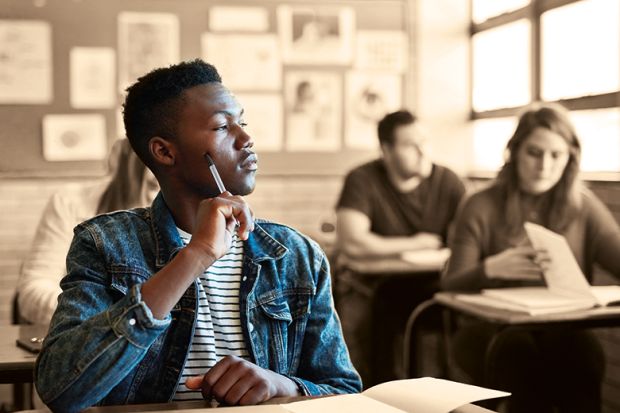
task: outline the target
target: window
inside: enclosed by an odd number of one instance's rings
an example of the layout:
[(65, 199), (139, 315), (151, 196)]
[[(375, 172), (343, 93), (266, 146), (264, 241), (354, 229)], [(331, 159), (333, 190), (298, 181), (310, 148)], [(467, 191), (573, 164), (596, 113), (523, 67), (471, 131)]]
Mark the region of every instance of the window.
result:
[(529, 3), (529, 0), (473, 0), (472, 5), (472, 18), (475, 23), (480, 23), (492, 17), (513, 11), (521, 8)]
[(530, 56), (529, 52), (530, 34), (530, 24), (528, 20), (522, 19), (502, 26), (478, 33), (474, 35), (472, 44), (473, 62), (473, 108), (477, 111), (489, 110), (498, 107), (508, 107), (525, 105), (531, 100), (530, 91)]
[(620, 18), (620, 0), (472, 0), (472, 19), (471, 34), (472, 56), (472, 112), (474, 143), (474, 169), (481, 171), (497, 170), (503, 161), (503, 147), (513, 131), (517, 113), (530, 102), (540, 100), (560, 103), (568, 108), (583, 145), (581, 170), (589, 172), (620, 172)]

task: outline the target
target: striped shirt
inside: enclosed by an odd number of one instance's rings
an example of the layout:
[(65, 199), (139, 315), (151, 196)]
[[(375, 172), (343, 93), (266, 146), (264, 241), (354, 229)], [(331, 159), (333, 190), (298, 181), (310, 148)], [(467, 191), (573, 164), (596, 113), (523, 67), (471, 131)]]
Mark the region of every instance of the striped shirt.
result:
[[(186, 388), (185, 383), (188, 377), (204, 374), (222, 358), (227, 355), (235, 355), (249, 360), (249, 355), (242, 335), (239, 308), (239, 295), (244, 251), (242, 242), (235, 232), (230, 250), (222, 257), (210, 266), (199, 278), (198, 287), (199, 308), (196, 320), (196, 326), (189, 352), (188, 357), (183, 369), (181, 378), (173, 400), (203, 400), (200, 390), (195, 391)], [(178, 228), (177, 229), (185, 246), (190, 242), (191, 235)]]

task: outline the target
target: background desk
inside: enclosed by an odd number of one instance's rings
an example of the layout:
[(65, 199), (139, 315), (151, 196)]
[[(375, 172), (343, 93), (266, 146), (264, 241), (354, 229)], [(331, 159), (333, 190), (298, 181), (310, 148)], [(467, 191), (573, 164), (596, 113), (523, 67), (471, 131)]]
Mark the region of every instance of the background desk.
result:
[(40, 327), (21, 325), (5, 325), (0, 327), (0, 383), (11, 383), (14, 385), (13, 390), (13, 402), (16, 409), (32, 408), (31, 396), (34, 367), (36, 359), (36, 355), (17, 346), (16, 341), (20, 334), (27, 336), (33, 336), (39, 333), (41, 329)]
[(33, 381), (33, 374), (36, 355), (20, 348), (16, 346), (16, 341), (22, 330), (33, 331), (31, 326), (7, 325), (0, 327), (0, 383), (28, 383)]
[[(435, 294), (433, 298), (422, 304), (410, 315), (405, 332), (405, 345), (408, 349), (412, 344), (418, 318), (426, 310), (436, 305), (440, 305), (451, 312), (467, 315), (497, 326), (495, 333), (487, 349), (485, 357), (485, 375), (488, 379), (490, 373), (493, 369), (493, 362), (496, 350), (495, 345), (502, 334), (517, 329), (525, 329), (530, 330), (556, 328), (582, 328), (615, 327), (620, 326), (620, 307), (616, 306), (597, 308), (559, 313), (539, 315), (531, 315), (464, 302), (457, 299), (455, 293), (441, 292)], [(445, 355), (448, 366), (453, 365), (451, 358), (450, 337), (452, 326), (452, 322), (449, 316), (444, 318), (445, 344)], [(404, 368), (408, 368), (410, 364), (408, 358), (410, 352), (404, 351)]]
[[(439, 274), (443, 264), (430, 265), (417, 265), (399, 258), (395, 258), (341, 260), (335, 275), (335, 293), (336, 307), (342, 322), (343, 331), (353, 363), (362, 377), (365, 388), (384, 382), (405, 377), (401, 369), (402, 339), (407, 318), (415, 307), (438, 291)], [(431, 368), (425, 374), (436, 376), (439, 369)]]

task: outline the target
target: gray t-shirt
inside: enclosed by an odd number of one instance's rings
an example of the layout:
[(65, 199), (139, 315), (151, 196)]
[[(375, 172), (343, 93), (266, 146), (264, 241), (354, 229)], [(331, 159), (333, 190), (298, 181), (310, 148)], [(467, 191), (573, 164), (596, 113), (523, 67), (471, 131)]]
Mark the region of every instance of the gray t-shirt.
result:
[(441, 235), (445, 243), (447, 237), (448, 227), (456, 212), (460, 201), (465, 192), (465, 188), (459, 177), (448, 168), (433, 163), (431, 175), (423, 180), (414, 190), (405, 193), (399, 192), (389, 179), (383, 162), (380, 158), (355, 168), (347, 176), (336, 208), (351, 208), (368, 216), (371, 222), (371, 231), (381, 236), (409, 236), (423, 231)]

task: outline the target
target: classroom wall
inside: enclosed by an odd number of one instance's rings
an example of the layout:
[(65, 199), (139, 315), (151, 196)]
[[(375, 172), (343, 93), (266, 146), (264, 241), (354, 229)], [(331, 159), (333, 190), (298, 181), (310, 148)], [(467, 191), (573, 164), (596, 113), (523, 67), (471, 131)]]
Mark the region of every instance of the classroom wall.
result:
[(415, 5), (416, 15), (415, 33), (416, 45), (415, 49), (416, 73), (416, 111), (428, 134), (432, 155), (437, 161), (448, 165), (461, 174), (466, 174), (473, 158), (471, 151), (471, 131), (468, 121), (470, 105), (469, 94), (469, 1), (437, 0), (418, 0)]

